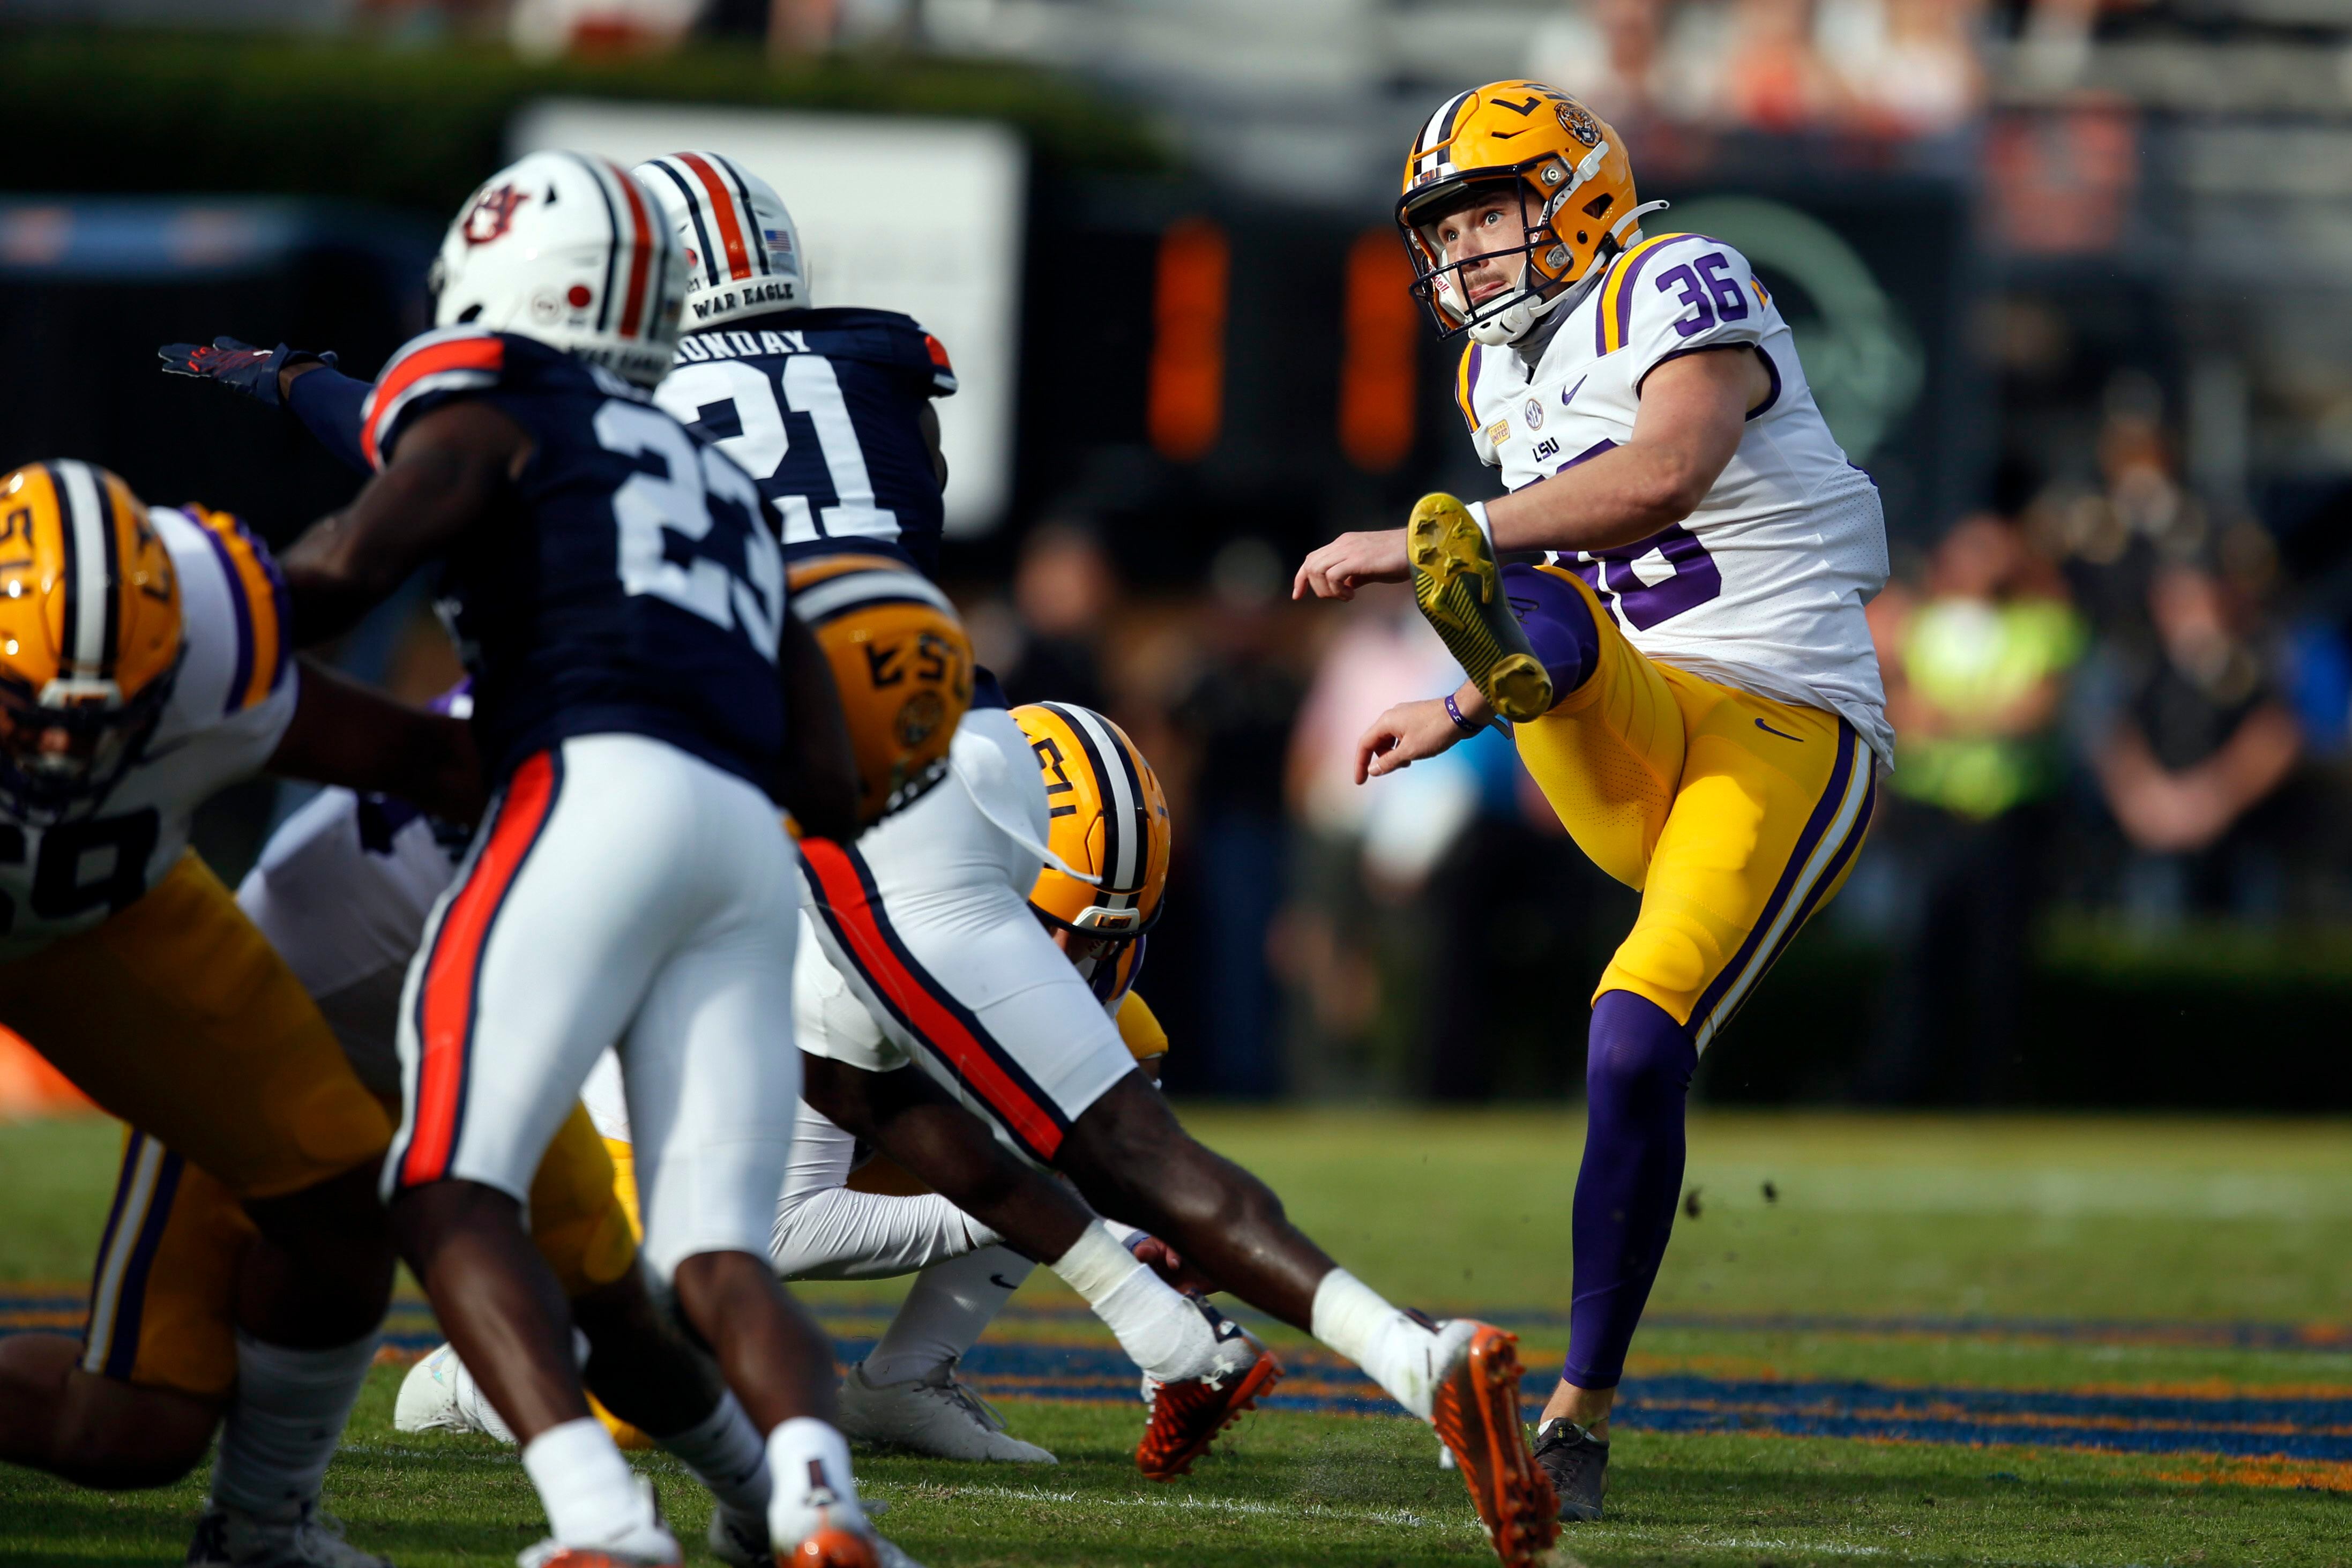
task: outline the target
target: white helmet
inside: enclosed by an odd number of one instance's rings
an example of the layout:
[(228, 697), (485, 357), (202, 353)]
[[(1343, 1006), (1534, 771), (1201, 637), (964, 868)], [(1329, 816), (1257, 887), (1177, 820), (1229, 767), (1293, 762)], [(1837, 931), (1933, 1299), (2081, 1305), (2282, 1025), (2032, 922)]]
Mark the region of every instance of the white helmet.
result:
[(795, 224), (774, 189), (731, 160), (713, 152), (682, 152), (638, 164), (634, 172), (658, 197), (688, 256), (685, 330), (702, 331), (752, 314), (813, 307), (814, 301)]
[(685, 289), (685, 261), (651, 192), (615, 163), (603, 157), (565, 152), (533, 153), (491, 177), (469, 199), (448, 230), (433, 269), (436, 326), (468, 324), (530, 338), (611, 369), (633, 383), (650, 388), (667, 374), (675, 355)]

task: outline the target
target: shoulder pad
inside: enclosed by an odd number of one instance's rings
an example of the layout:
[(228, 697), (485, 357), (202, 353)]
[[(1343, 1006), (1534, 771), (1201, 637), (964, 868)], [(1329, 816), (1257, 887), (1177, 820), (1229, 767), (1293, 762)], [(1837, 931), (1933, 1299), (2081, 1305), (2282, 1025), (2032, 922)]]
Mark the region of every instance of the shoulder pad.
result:
[(1751, 291), (1752, 274), (1747, 260), (1734, 247), (1705, 235), (1672, 234), (1647, 240), (1631, 249), (1603, 286), (1596, 326), (1598, 352), (1605, 354), (1637, 344), (1646, 356), (1677, 348), (1760, 338), (1765, 309), (1763, 299)]
[(362, 407), (361, 451), (373, 467), (382, 468), (403, 414), (419, 398), (434, 394), (481, 389), (497, 384), (508, 369), (509, 342), (520, 341), (475, 328), (459, 327), (425, 333), (404, 346), (384, 365)]
[(282, 686), (290, 668), (291, 653), (284, 637), (288, 620), (286, 589), (278, 570), (266, 545), (235, 515), (190, 503), (170, 514), (193, 524), (220, 574), (234, 630), (235, 647), (221, 706), (223, 716), (235, 714), (261, 702)]
[(813, 340), (821, 333), (826, 341), (820, 351), (905, 370), (928, 378), (933, 395), (951, 395), (959, 385), (945, 346), (912, 318), (899, 312), (857, 308), (833, 308), (798, 312)]

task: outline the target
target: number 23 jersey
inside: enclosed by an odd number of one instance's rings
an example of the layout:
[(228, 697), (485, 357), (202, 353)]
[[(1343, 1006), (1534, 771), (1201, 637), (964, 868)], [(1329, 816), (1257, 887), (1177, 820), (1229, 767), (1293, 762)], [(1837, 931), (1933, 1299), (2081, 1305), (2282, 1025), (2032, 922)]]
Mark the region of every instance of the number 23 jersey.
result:
[(784, 713), (776, 665), (786, 592), (781, 547), (752, 480), (723, 453), (698, 440), (643, 392), (600, 367), (521, 336), (457, 328), (424, 334), (386, 363), (363, 409), (360, 448), (379, 469), (394, 459), (397, 443), (426, 412), (454, 399), (479, 398), (515, 421), (533, 440), (531, 456), (509, 486), (503, 514), (463, 538), (442, 563), (443, 609), (473, 679), (473, 728), (491, 777), (499, 779), (527, 756), (578, 735), (625, 731), (664, 741), (763, 787), (782, 745)]
[(1874, 482), (1845, 458), (1814, 403), (1786, 322), (1738, 250), (1705, 236), (1673, 234), (1636, 243), (1555, 327), (1532, 368), (1515, 347), (1470, 344), (1457, 372), (1455, 393), (1479, 456), (1516, 490), (1590, 460), (1631, 440), (1643, 380), (1666, 361), (1696, 352), (1748, 346), (1759, 352), (1771, 382), (1764, 402), (1749, 413), (1741, 442), (1707, 496), (1688, 517), (1647, 539), (1597, 552), (1559, 552), (1554, 559), (1590, 582), (1636, 647), (1654, 658), (1725, 685), (1843, 715), (1884, 762), (1893, 762), (1894, 739), (1864, 606), (1887, 581), (1888, 559), (1883, 513)]
[(23, 957), (63, 937), (89, 929), (132, 903), (171, 871), (187, 847), (193, 814), (215, 792), (258, 773), (275, 752), (295, 711), (298, 680), (284, 641), (282, 590), (266, 549), (228, 514), (156, 507), (147, 513), (179, 579), (184, 651), (165, 710), (138, 759), (102, 800), (62, 821), (46, 825), (21, 822), (0, 812), (0, 962)]

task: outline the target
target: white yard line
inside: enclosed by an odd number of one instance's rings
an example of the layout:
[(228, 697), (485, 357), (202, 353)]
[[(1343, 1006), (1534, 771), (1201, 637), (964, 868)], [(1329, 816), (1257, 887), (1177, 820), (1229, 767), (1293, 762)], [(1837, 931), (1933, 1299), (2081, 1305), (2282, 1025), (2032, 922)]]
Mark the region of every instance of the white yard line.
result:
[(1360, 1510), (1338, 1509), (1320, 1503), (1285, 1503), (1246, 1500), (1181, 1496), (1166, 1498), (1103, 1496), (1068, 1490), (997, 1486), (934, 1485), (924, 1483), (878, 1483), (860, 1489), (887, 1498), (892, 1492), (919, 1494), (899, 1498), (903, 1501), (950, 1501), (966, 1497), (1017, 1501), (1175, 1511), (1202, 1511), (1244, 1516), (1307, 1517), (1411, 1529), (1432, 1529), (1484, 1533), (1475, 1521), (1433, 1518), (1402, 1509)]

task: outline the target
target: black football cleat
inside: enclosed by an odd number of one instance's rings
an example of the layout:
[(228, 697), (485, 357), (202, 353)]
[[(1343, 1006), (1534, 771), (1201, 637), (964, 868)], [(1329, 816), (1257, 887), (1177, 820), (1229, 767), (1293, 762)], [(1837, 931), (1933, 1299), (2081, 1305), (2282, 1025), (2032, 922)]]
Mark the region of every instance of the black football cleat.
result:
[(1558, 1519), (1568, 1522), (1593, 1522), (1601, 1520), (1610, 1444), (1563, 1417), (1556, 1417), (1538, 1426), (1533, 1458), (1549, 1479), (1558, 1499)]

